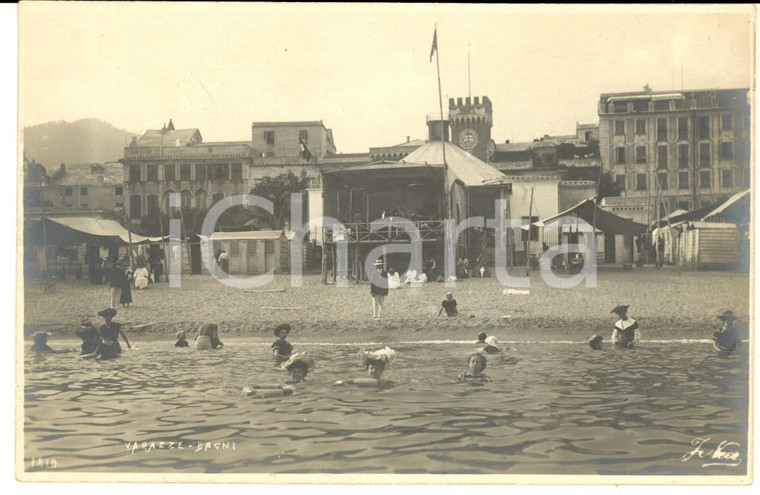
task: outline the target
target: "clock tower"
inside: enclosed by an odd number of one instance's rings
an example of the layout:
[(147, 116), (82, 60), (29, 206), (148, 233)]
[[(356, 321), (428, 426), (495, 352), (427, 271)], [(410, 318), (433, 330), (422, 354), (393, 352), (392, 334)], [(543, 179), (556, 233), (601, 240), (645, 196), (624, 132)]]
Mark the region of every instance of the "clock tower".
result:
[(483, 96), (481, 101), (480, 97), (464, 98), (449, 99), (449, 117), (451, 129), (451, 142), (457, 145), (482, 161), (489, 162), (489, 144), (491, 140), (492, 115), (492, 104), (487, 96)]

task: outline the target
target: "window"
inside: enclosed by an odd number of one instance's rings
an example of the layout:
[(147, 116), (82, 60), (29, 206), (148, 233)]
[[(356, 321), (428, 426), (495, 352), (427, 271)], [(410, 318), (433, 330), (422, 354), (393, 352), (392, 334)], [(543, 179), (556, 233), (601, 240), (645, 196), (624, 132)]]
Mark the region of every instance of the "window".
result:
[(668, 190), (668, 176), (667, 172), (663, 173), (658, 173), (658, 183), (660, 190)]
[(663, 146), (658, 146), (657, 165), (657, 169), (666, 169), (668, 165), (668, 149), (667, 144)]
[(175, 165), (173, 164), (168, 164), (164, 166), (164, 180), (167, 181), (174, 181), (176, 180), (175, 175)]
[(618, 187), (621, 191), (626, 189), (625, 188), (625, 182), (626, 177), (625, 174), (619, 174), (615, 175), (615, 182)]
[(130, 198), (130, 218), (138, 219), (142, 217), (141, 204), (141, 195), (131, 195)]
[(158, 195), (147, 195), (147, 217), (156, 217), (159, 213), (159, 199)]
[(636, 160), (635, 160), (637, 164), (643, 164), (647, 163), (647, 150), (646, 146), (637, 146), (636, 149)]
[(678, 117), (678, 140), (688, 140), (688, 119), (685, 117)]
[(240, 252), (240, 243), (245, 241), (234, 240), (229, 243), (230, 251), (229, 255), (234, 256), (239, 256)]
[(181, 203), (181, 207), (183, 210), (186, 209), (192, 208), (192, 201), (193, 197), (192, 193), (188, 190), (182, 190), (180, 194)]
[(216, 164), (215, 171), (215, 180), (229, 180), (229, 165), (225, 163), (226, 164)]
[(625, 159), (625, 147), (617, 147), (616, 150), (616, 164), (625, 164), (626, 160)]
[(688, 211), (691, 209), (690, 201), (679, 201), (677, 204), (677, 208), (682, 209)]
[(645, 135), (646, 133), (646, 120), (642, 119), (637, 119), (636, 122), (636, 134), (639, 135)]
[(733, 188), (733, 170), (727, 169), (729, 170), (721, 170), (721, 184), (723, 188)]
[(703, 116), (698, 118), (698, 131), (699, 139), (710, 139), (710, 134), (709, 117), (707, 116)]
[[(531, 224), (539, 221), (539, 217), (535, 216), (532, 217), (524, 216), (522, 218), (522, 225), (530, 225), (529, 229), (530, 233), (530, 241), (538, 241), (538, 227)], [(521, 229), (521, 240), (525, 243), (528, 239), (528, 230), (524, 229)]]
[(669, 110), (669, 101), (665, 100), (661, 100), (659, 101), (655, 101), (654, 104), (654, 110), (657, 111), (665, 111)]
[(212, 196), (212, 205), (213, 205), (224, 199), (224, 195), (221, 193), (214, 193)]
[(121, 196), (123, 193), (123, 186), (115, 186), (114, 189), (114, 195), (119, 196)]
[(636, 174), (636, 190), (639, 191), (643, 191), (647, 190), (647, 178), (646, 174)]
[(308, 131), (306, 130), (300, 130), (299, 133), (299, 141), (304, 143), (308, 143)]
[(733, 119), (731, 115), (722, 115), (721, 122), (722, 130), (725, 131), (729, 131), (733, 129)]
[(129, 179), (130, 183), (136, 183), (140, 182), (141, 176), (140, 169), (140, 165), (130, 165), (129, 170)]
[(231, 166), (231, 179), (234, 180), (242, 180), (242, 163), (232, 163)]
[(667, 142), (667, 119), (662, 118), (657, 120), (657, 142)]
[(615, 135), (618, 136), (623, 136), (625, 133), (625, 122), (622, 120), (616, 120), (615, 123)]
[(80, 188), (80, 196), (88, 196), (88, 187), (82, 186)]
[(732, 160), (734, 156), (733, 147), (733, 142), (721, 142), (720, 155), (721, 160)]
[(274, 144), (275, 140), (275, 135), (273, 130), (267, 130), (269, 131), (264, 131), (264, 139), (267, 145), (268, 144)]
[(180, 180), (183, 181), (190, 181), (191, 179), (191, 165), (189, 164), (180, 164)]
[(647, 100), (634, 100), (633, 103), (633, 108), (634, 112), (640, 113), (641, 112), (647, 112), (649, 108), (649, 101)]
[(147, 168), (147, 181), (152, 182), (158, 182), (158, 166), (156, 165), (148, 165)]
[(173, 194), (175, 194), (173, 190), (169, 189), (164, 194), (164, 200), (165, 210), (170, 216), (174, 210), (171, 203), (171, 199), (170, 199)]
[(628, 105), (627, 102), (615, 102), (614, 105), (614, 113), (626, 113)]
[(64, 189), (64, 195), (68, 197), (72, 196), (73, 194), (73, 187), (69, 186), (66, 186)]
[(711, 186), (711, 173), (708, 169), (704, 171), (700, 171), (699, 176), (700, 184), (700, 188), (710, 188)]
[(195, 177), (196, 181), (206, 181), (207, 179), (207, 168), (206, 164), (196, 164), (195, 167)]
[(585, 137), (584, 141), (590, 141), (594, 138), (593, 137), (592, 131), (585, 131)]
[(699, 166), (703, 168), (710, 167), (710, 143), (700, 143), (699, 148)]
[(678, 144), (678, 168), (689, 168), (689, 144)]
[(678, 175), (678, 189), (689, 189), (689, 172), (679, 172)]
[(195, 207), (201, 209), (207, 208), (206, 207), (206, 205), (207, 195), (205, 191), (201, 189), (199, 189), (195, 194)]

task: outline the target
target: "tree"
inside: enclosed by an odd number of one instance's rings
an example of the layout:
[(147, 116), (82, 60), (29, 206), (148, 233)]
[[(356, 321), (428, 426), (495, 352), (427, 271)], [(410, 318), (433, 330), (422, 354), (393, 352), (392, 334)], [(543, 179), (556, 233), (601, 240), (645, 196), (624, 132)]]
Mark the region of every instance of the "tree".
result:
[(299, 178), (291, 172), (285, 176), (273, 177), (265, 177), (249, 191), (255, 195), (271, 200), (274, 205), (274, 215), (265, 215), (262, 209), (256, 208), (258, 214), (270, 217), (276, 229), (282, 229), (284, 221), (290, 214), (290, 202), (292, 193), (298, 193), (304, 191), (308, 186), (308, 179), (305, 172)]

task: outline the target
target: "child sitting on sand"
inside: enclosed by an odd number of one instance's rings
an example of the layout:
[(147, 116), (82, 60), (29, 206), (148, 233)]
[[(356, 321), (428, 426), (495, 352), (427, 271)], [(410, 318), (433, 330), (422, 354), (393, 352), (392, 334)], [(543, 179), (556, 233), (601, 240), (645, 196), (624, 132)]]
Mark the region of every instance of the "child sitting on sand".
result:
[(468, 358), (469, 370), (461, 374), (457, 377), (457, 381), (462, 382), (468, 381), (483, 382), (490, 382), (492, 381), (488, 376), (483, 373), (487, 365), (487, 361), (486, 357), (479, 353), (473, 353)]
[(437, 316), (440, 316), (443, 310), (445, 310), (448, 317), (458, 316), (457, 303), (453, 296), (452, 292), (446, 292), (446, 298), (442, 302)]
[(713, 348), (718, 351), (721, 357), (726, 357), (731, 354), (737, 352), (740, 345), (740, 338), (734, 326), (735, 322), (739, 319), (729, 309), (717, 317), (722, 321), (721, 327), (713, 333)]
[(357, 358), (361, 366), (367, 370), (368, 374), (368, 378), (360, 378), (348, 380), (339, 380), (333, 383), (333, 385), (354, 385), (364, 387), (375, 387), (388, 388), (395, 384), (389, 380), (383, 380), (381, 377), (385, 370), (396, 357), (396, 352), (392, 349), (386, 346), (385, 348), (375, 351), (369, 352), (362, 349), (357, 353)]
[(291, 330), (291, 326), (288, 324), (280, 324), (275, 328), (274, 333), (278, 338), (271, 346), (275, 357), (276, 358), (284, 360), (289, 359), (292, 353), (292, 345), (286, 340)]
[(185, 331), (180, 331), (176, 333), (176, 338), (177, 340), (175, 344), (175, 347), (179, 347), (183, 348), (185, 347), (189, 347), (189, 343), (186, 339), (186, 335)]
[(632, 318), (628, 317), (627, 312), (629, 305), (618, 305), (610, 312), (618, 315), (619, 319), (615, 324), (611, 340), (616, 347), (621, 348), (633, 348), (635, 344), (639, 342), (640, 338), (639, 324)]
[(256, 398), (269, 398), (287, 396), (292, 395), (296, 390), (293, 384), (302, 382), (310, 371), (314, 370), (314, 360), (305, 352), (298, 352), (293, 354), (289, 360), (282, 365), (282, 369), (288, 371), (289, 375), (289, 380), (284, 384), (272, 384), (256, 385), (244, 387), (242, 391), (243, 395)]

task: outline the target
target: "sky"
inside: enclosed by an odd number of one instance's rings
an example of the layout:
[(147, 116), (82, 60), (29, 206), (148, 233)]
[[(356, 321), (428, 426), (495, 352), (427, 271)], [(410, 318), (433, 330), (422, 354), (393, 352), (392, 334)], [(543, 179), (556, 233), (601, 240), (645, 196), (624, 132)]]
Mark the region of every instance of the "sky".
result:
[(444, 112), (449, 97), (489, 96), (494, 106), (492, 137), (496, 142), (530, 141), (540, 136), (574, 134), (576, 123), (598, 123), (597, 102), (601, 93), (641, 90), (646, 83), (654, 90), (751, 87), (754, 75), (753, 16), (752, 6), (527, 7), (483, 5), (315, 4), (197, 4), (22, 2), (19, 7), (20, 127), (52, 121), (97, 118), (134, 133), (159, 128), (171, 118), (177, 128), (199, 128), (205, 141), (250, 140), (252, 121), (322, 120), (332, 131), (339, 152), (367, 152), (370, 146), (384, 146), (426, 136), (426, 115), (439, 113), (436, 57), (429, 61), (433, 32), (437, 28)]

